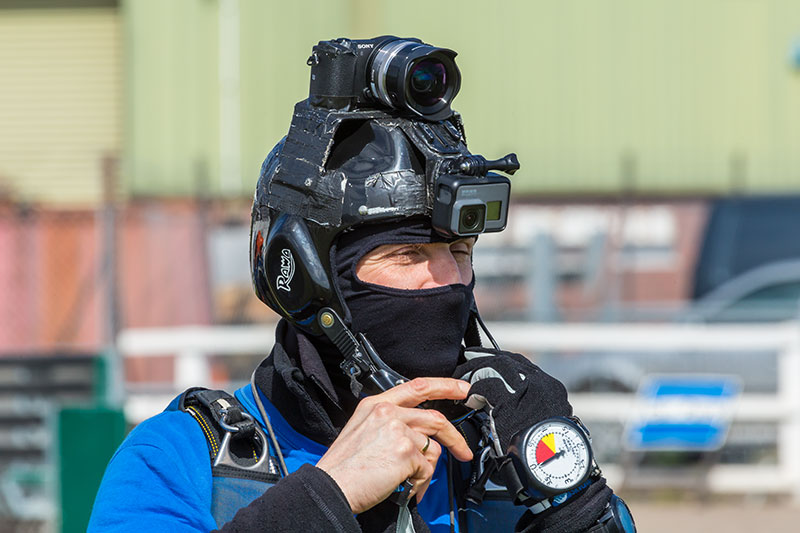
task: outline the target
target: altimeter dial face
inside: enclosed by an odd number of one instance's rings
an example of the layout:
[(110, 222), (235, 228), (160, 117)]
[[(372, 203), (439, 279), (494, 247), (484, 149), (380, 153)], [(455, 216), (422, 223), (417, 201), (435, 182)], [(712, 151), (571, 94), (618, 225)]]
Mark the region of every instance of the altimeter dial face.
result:
[(535, 480), (548, 489), (561, 492), (570, 490), (587, 478), (592, 463), (590, 445), (584, 433), (573, 424), (565, 419), (549, 419), (532, 428), (525, 443), (525, 458), (529, 469)]

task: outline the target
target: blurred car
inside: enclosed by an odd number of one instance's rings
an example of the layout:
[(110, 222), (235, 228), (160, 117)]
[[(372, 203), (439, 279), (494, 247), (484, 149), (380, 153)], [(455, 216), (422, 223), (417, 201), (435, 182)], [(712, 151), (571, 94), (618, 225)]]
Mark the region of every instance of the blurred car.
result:
[(724, 322), (743, 323), (784, 321), (800, 318), (800, 259), (790, 259), (770, 263), (757, 267), (717, 287), (695, 302), (682, 319), (691, 322)]
[[(722, 198), (713, 203), (695, 271), (692, 301), (674, 320), (681, 323), (766, 323), (800, 319), (800, 196)], [(647, 374), (681, 373), (734, 374), (742, 377), (743, 393), (776, 393), (778, 380), (778, 355), (775, 350), (681, 351), (661, 350), (654, 345), (652, 350), (639, 351), (587, 352), (569, 354), (551, 353), (536, 354), (536, 362), (545, 370), (560, 378), (571, 392), (608, 392), (631, 393), (636, 391), (642, 378)], [(731, 462), (774, 460), (777, 440), (777, 425), (769, 423), (734, 424), (721, 460)], [(598, 427), (605, 438), (604, 452), (612, 459), (621, 427)]]
[(794, 195), (757, 196), (722, 198), (715, 200), (712, 204), (695, 270), (692, 298), (696, 302), (705, 298), (717, 289), (739, 277), (767, 265), (793, 259), (800, 259), (800, 239), (797, 234), (800, 229), (800, 196)]
[[(800, 319), (800, 196), (755, 196), (717, 199), (712, 204), (695, 270), (694, 299), (674, 319), (681, 323), (761, 323)], [(542, 367), (560, 378), (571, 392), (631, 392), (636, 390), (642, 376), (652, 373), (731, 373), (743, 376), (744, 392), (775, 392), (777, 380), (777, 358), (774, 352), (766, 351), (762, 353), (745, 352), (705, 353), (659, 351), (655, 346), (653, 352), (585, 353), (566, 356), (559, 354), (537, 354), (536, 358)]]
[[(750, 350), (721, 352), (683, 352), (661, 351), (654, 346), (654, 350), (645, 352), (587, 352), (566, 357), (557, 353), (537, 354), (537, 362), (547, 371), (559, 377), (572, 392), (634, 392), (644, 375), (655, 373), (733, 373), (743, 377), (745, 392), (775, 392), (777, 382), (777, 354), (772, 351), (754, 353)], [(800, 319), (800, 259), (775, 262), (759, 267), (725, 283), (691, 305), (679, 318), (680, 323), (764, 323)]]

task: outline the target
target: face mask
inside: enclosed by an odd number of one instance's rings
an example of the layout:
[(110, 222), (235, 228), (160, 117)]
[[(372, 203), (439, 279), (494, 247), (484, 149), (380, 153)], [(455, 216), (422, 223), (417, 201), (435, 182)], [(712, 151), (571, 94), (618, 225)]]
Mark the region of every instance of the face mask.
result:
[(461, 347), (473, 304), (473, 281), (469, 285), (457, 284), (418, 290), (408, 290), (386, 287), (364, 282), (356, 277), (356, 265), (363, 256), (380, 245), (417, 243), (448, 242), (433, 231), (429, 223), (422, 219), (410, 219), (402, 224), (388, 224), (362, 227), (353, 232), (342, 235), (332, 252), (340, 291), (348, 307), (351, 330), (355, 333), (363, 333), (372, 344), (383, 361), (404, 377), (450, 377), (457, 366)]

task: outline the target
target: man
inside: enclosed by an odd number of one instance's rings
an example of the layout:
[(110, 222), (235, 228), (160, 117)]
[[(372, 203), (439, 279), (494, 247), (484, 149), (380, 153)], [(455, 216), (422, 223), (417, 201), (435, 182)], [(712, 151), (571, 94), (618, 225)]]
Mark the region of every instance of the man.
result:
[[(137, 426), (112, 459), (95, 503), (90, 530), (251, 531), (510, 531), (516, 522), (519, 531), (634, 531), (607, 526), (615, 519), (612, 494), (597, 470), (590, 470), (590, 455), (577, 460), (585, 473), (562, 491), (525, 486), (507, 458), (522, 431), (541, 421), (556, 420), (580, 432), (578, 424), (562, 421), (573, 414), (562, 385), (519, 355), (480, 348), (479, 318), (473, 297), (472, 251), (478, 231), (464, 231), (464, 215), (449, 229), (440, 227), (431, 185), (457, 162), (479, 161), (467, 151), (460, 119), (451, 113), (435, 123), (384, 110), (332, 110), (308, 100), (297, 105), (289, 135), (275, 147), (264, 162), (252, 209), (251, 268), (256, 295), (281, 315), (273, 351), (255, 371), (250, 385), (236, 391), (235, 399), (208, 391), (188, 391), (163, 413)], [(565, 465), (569, 446), (548, 436), (552, 452), (540, 465)], [(511, 480), (516, 492), (498, 485)]]

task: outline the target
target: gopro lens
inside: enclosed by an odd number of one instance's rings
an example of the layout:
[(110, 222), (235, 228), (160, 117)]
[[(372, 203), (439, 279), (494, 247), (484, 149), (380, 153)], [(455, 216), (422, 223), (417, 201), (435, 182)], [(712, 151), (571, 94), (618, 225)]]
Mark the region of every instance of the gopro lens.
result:
[(459, 215), (459, 223), (458, 234), (474, 234), (483, 232), (485, 223), (486, 211), (485, 205), (481, 204), (462, 206)]

